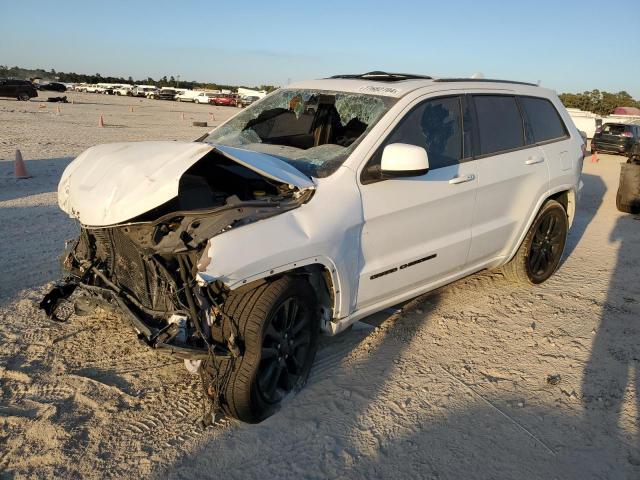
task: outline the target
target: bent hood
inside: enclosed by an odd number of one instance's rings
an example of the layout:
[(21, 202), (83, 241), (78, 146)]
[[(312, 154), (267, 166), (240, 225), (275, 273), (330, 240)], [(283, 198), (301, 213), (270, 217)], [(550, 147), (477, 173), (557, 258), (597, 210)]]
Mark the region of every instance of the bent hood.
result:
[(165, 203), (178, 195), (180, 177), (195, 163), (213, 150), (269, 179), (288, 184), (300, 190), (315, 188), (313, 181), (292, 166), (276, 157), (263, 153), (229, 147), (193, 142), (156, 141), (107, 144), (89, 148), (68, 165), (61, 178), (58, 188), (58, 202), (61, 209), (87, 226), (106, 226), (127, 221)]

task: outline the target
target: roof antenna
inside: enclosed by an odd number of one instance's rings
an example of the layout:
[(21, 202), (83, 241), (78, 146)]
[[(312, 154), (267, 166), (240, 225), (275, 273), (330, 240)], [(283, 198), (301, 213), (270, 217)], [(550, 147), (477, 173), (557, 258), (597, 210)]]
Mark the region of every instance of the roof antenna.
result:
[(485, 78), (483, 73), (479, 72), (476, 72), (469, 78), (474, 79), (483, 79)]

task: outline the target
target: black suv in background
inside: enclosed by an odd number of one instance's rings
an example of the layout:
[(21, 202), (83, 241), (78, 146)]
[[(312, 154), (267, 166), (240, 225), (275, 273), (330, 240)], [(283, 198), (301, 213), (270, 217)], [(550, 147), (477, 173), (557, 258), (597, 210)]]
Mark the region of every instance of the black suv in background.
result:
[(31, 82), (23, 80), (0, 78), (0, 97), (11, 97), (16, 98), (19, 100), (28, 101), (30, 98), (38, 96), (37, 90)]
[(596, 130), (591, 143), (591, 154), (597, 151), (604, 152), (611, 152), (621, 154), (628, 154), (634, 146), (640, 142), (640, 125), (633, 125), (617, 123), (605, 123), (600, 129)]

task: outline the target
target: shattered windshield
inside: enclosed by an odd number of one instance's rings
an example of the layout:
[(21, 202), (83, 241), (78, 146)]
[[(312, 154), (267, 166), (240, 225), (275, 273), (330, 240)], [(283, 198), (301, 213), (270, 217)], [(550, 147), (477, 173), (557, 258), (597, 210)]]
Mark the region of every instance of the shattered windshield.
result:
[(324, 177), (334, 172), (354, 149), (358, 143), (397, 100), (393, 98), (355, 93), (312, 90), (281, 89), (261, 101), (253, 104), (206, 137), (204, 142), (257, 151), (277, 156), (309, 176)]

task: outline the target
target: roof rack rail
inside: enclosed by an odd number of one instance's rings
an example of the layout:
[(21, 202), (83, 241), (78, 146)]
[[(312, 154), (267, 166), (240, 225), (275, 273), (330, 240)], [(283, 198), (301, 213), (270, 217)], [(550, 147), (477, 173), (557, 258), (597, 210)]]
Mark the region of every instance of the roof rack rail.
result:
[(379, 81), (400, 81), (418, 79), (430, 80), (433, 77), (422, 75), (413, 74), (393, 73), (378, 71), (373, 71), (361, 74), (344, 74), (331, 76), (330, 79), (357, 79)]
[(540, 86), (533, 83), (527, 82), (515, 81), (495, 79), (475, 78), (439, 78), (434, 80), (434, 82), (485, 82), (498, 83), (515, 84), (533, 86)]

